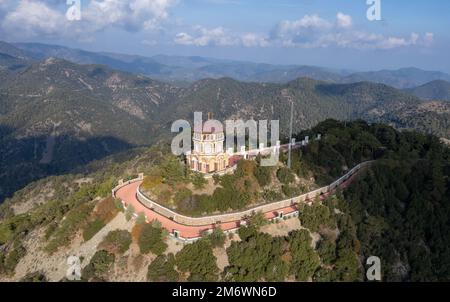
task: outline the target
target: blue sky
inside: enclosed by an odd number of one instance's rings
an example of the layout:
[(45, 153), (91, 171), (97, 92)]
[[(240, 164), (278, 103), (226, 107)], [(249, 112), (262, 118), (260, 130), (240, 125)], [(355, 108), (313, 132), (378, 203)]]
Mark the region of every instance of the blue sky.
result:
[(393, 68), (414, 66), (426, 69), (450, 72), (450, 36), (448, 30), (450, 26), (450, 0), (380, 0), (382, 21), (369, 21), (365, 14), (369, 7), (364, 0), (160, 0), (81, 0), (81, 21), (69, 21), (65, 14), (69, 7), (64, 0), (0, 0), (0, 38), (14, 42), (38, 42), (58, 44), (90, 50), (127, 53), (149, 56), (157, 54), (184, 55), (195, 55), (280, 64), (295, 64), (316, 65), (335, 68), (358, 70)]

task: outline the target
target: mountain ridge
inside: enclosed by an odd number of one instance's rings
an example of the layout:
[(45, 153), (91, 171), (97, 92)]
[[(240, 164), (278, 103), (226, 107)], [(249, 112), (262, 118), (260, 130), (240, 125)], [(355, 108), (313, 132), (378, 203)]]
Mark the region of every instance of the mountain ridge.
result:
[(192, 56), (187, 57), (179, 56), (156, 55), (149, 57), (135, 55), (117, 54), (105, 52), (91, 52), (79, 49), (73, 49), (62, 46), (33, 43), (16, 43), (15, 46), (34, 55), (36, 59), (44, 59), (54, 55), (80, 64), (92, 63), (103, 64), (119, 70), (146, 75), (163, 81), (182, 84), (189, 83), (205, 78), (212, 78), (231, 77), (240, 81), (253, 82), (266, 82), (285, 83), (302, 76), (338, 83), (347, 83), (363, 81), (379, 82), (402, 89), (415, 87), (434, 80), (445, 80), (450, 81), (450, 75), (446, 73), (437, 71), (428, 71), (413, 67), (402, 68), (394, 70), (363, 71), (357, 72), (315, 66), (301, 65), (281, 65), (240, 61)]
[(443, 80), (437, 80), (426, 83), (420, 86), (404, 90), (426, 100), (439, 100), (450, 101), (450, 82)]
[(2, 168), (0, 196), (7, 196), (30, 181), (49, 175), (67, 172), (94, 159), (98, 159), (133, 147), (147, 145), (171, 136), (170, 127), (172, 122), (178, 119), (192, 120), (194, 111), (213, 112), (217, 118), (223, 120), (237, 118), (263, 120), (280, 120), (280, 137), (287, 136), (290, 101), (294, 101), (295, 115), (294, 132), (311, 127), (328, 118), (344, 120), (363, 119), (373, 122), (391, 123), (400, 128), (412, 128), (450, 138), (449, 104), (428, 103), (408, 93), (383, 84), (365, 82), (339, 84), (305, 78), (298, 78), (285, 84), (275, 83), (241, 82), (231, 78), (205, 79), (193, 83), (186, 87), (179, 87), (143, 76), (115, 70), (103, 65), (81, 65), (57, 58), (48, 58), (42, 61), (33, 61), (23, 69), (1, 73), (5, 78), (0, 84), (0, 121)]

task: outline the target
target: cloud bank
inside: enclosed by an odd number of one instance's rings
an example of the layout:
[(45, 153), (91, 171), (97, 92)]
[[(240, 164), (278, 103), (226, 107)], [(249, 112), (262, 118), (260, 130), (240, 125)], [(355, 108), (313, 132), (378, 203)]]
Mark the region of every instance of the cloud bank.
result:
[[(165, 25), (170, 24), (172, 20), (171, 9), (183, 0), (81, 0), (82, 5), (82, 17), (80, 21), (70, 21), (65, 17), (68, 6), (65, 0), (0, 0), (0, 33), (5, 36), (23, 39), (32, 38), (55, 38), (85, 40), (93, 39), (96, 34), (112, 28), (121, 29), (130, 32), (141, 32), (150, 33), (163, 30)], [(201, 47), (211, 46), (220, 47), (265, 47), (324, 48), (331, 47), (355, 49), (389, 49), (412, 46), (426, 47), (432, 45), (434, 38), (434, 34), (430, 32), (419, 34), (414, 32), (401, 36), (391, 36), (359, 29), (355, 24), (351, 16), (339, 11), (333, 19), (326, 19), (317, 14), (306, 15), (296, 20), (283, 20), (274, 25), (268, 33), (246, 32), (233, 32), (222, 26), (212, 27), (182, 24), (183, 30), (175, 30), (180, 26), (169, 34), (161, 35), (159, 39), (152, 38), (150, 43), (144, 45), (153, 45), (169, 40), (171, 44)]]
[(416, 45), (421, 46), (428, 46), (432, 44), (434, 37), (433, 33), (426, 33), (422, 36), (413, 32), (406, 36), (390, 36), (358, 30), (353, 23), (352, 17), (339, 11), (336, 16), (335, 20), (328, 20), (321, 18), (318, 14), (306, 15), (297, 20), (285, 20), (281, 21), (273, 28), (269, 34), (253, 33), (232, 33), (223, 27), (219, 27), (210, 29), (199, 26), (195, 26), (191, 32), (181, 32), (176, 35), (174, 42), (178, 44), (200, 46), (232, 46), (255, 47), (287, 47), (310, 48), (322, 48), (331, 47), (361, 49), (389, 49)]
[(17, 33), (24, 37), (74, 37), (91, 35), (109, 28), (114, 27), (133, 32), (138, 31), (155, 29), (166, 21), (169, 16), (169, 9), (177, 3), (177, 0), (95, 0), (85, 1), (81, 0), (82, 6), (81, 21), (69, 21), (66, 17), (66, 12), (68, 8), (66, 1), (46, 0), (21, 0), (17, 1), (7, 0), (0, 0), (0, 5), (2, 20), (0, 24), (3, 31), (10, 35)]

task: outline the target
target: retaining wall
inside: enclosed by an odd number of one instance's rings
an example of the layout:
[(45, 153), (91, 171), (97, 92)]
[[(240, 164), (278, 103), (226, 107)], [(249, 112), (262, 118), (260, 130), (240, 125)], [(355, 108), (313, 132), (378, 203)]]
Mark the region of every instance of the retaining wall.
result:
[[(180, 224), (191, 226), (201, 226), (243, 220), (258, 212), (262, 212), (264, 213), (271, 212), (310, 200), (314, 200), (318, 196), (325, 194), (334, 190), (356, 173), (362, 168), (369, 165), (373, 161), (368, 161), (357, 165), (350, 170), (344, 175), (329, 185), (307, 193), (303, 194), (299, 196), (272, 203), (259, 206), (242, 211), (201, 217), (191, 217), (180, 214), (151, 200), (141, 192), (140, 187), (138, 189), (136, 195), (138, 201), (148, 208)], [(133, 182), (139, 181), (143, 179), (142, 173), (139, 178), (122, 183), (115, 187), (112, 192), (114, 197), (117, 190)]]

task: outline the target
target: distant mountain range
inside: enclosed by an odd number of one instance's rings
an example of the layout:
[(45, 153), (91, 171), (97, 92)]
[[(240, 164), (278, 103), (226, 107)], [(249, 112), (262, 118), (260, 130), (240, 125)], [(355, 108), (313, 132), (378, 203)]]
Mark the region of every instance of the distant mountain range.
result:
[[(427, 102), (407, 92), (379, 83), (364, 82), (337, 84), (303, 77), (284, 83), (263, 83), (239, 81), (229, 78), (199, 80), (185, 87), (180, 87), (139, 75), (112, 69), (104, 65), (81, 65), (54, 57), (41, 60), (18, 48), (4, 43), (0, 46), (0, 149), (0, 201), (31, 181), (53, 174), (65, 173), (96, 159), (137, 146), (148, 145), (162, 138), (171, 138), (170, 127), (173, 121), (181, 118), (192, 120), (194, 111), (214, 112), (217, 119), (222, 120), (231, 118), (280, 119), (281, 135), (287, 135), (290, 101), (295, 103), (294, 132), (308, 128), (327, 118), (346, 120), (351, 119), (364, 119), (371, 122), (385, 122), (400, 128), (411, 128), (450, 139), (450, 102)], [(186, 58), (179, 58), (178, 65), (189, 64)]]
[(107, 53), (98, 53), (58, 46), (34, 43), (16, 43), (16, 47), (33, 58), (39, 60), (55, 57), (63, 59), (79, 64), (102, 64), (118, 70), (144, 75), (167, 82), (179, 83), (191, 82), (206, 78), (216, 78), (229, 77), (240, 81), (255, 82), (285, 83), (300, 77), (306, 77), (318, 80), (336, 83), (352, 83), (362, 81), (367, 81), (385, 84), (401, 89), (415, 87), (436, 80), (450, 81), (450, 74), (434, 71), (426, 71), (415, 68), (404, 68), (396, 70), (387, 70), (364, 72), (351, 72), (347, 70), (338, 70), (312, 66), (286, 65), (277, 65), (236, 61), (199, 57), (195, 56), (191, 57), (158, 55), (149, 57)]
[(441, 80), (436, 80), (431, 82), (430, 82), (420, 86), (408, 89), (406, 91), (426, 100), (441, 100), (450, 101), (450, 82), (445, 81)]

